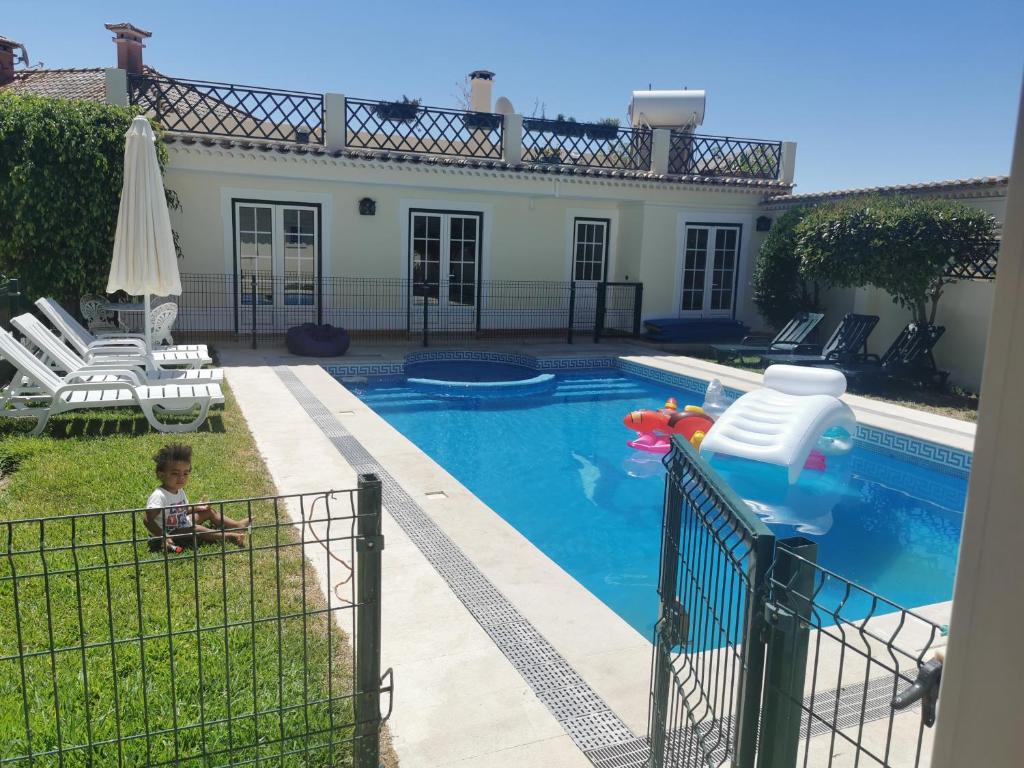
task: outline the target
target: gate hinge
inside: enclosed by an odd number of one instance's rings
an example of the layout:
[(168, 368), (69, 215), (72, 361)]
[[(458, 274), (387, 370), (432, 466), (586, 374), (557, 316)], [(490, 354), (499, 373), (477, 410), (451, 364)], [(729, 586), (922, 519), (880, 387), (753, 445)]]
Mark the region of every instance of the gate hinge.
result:
[(664, 613), (662, 618), (663, 638), (669, 647), (684, 646), (688, 643), (689, 629), (689, 617), (683, 605), (676, 599), (664, 606)]
[(384, 549), (384, 536), (379, 534), (377, 535), (369, 535), (358, 538), (356, 542), (356, 552), (378, 552)]
[(767, 602), (765, 605), (765, 620), (767, 625), (782, 632), (789, 632), (794, 630), (797, 625), (798, 618), (795, 612), (788, 608), (773, 602)]
[(937, 704), (943, 664), (941, 658), (935, 658), (919, 667), (918, 675), (912, 686), (894, 697), (891, 703), (891, 708), (895, 710), (903, 710), (919, 700), (922, 702), (922, 722), (927, 727), (932, 727), (935, 721)]

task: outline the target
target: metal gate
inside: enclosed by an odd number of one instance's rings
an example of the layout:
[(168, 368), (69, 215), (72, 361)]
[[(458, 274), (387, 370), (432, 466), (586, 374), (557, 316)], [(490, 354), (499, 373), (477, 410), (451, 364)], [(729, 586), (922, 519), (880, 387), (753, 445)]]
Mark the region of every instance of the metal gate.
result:
[(908, 610), (816, 564), (816, 543), (800, 537), (779, 540), (700, 458), (688, 442), (676, 439), (668, 457), (659, 588), (661, 609), (655, 632), (648, 735), (652, 768), (727, 766), (770, 768), (869, 765), (915, 768), (928, 764), (942, 665), (948, 604)]

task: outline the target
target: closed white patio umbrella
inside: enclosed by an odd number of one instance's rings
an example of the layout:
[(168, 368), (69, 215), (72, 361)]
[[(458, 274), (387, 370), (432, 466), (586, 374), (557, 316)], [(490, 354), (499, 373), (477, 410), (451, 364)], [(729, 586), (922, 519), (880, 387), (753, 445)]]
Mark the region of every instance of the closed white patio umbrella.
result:
[(150, 295), (180, 295), (181, 288), (177, 259), (163, 184), (155, 147), (155, 135), (147, 119), (140, 116), (135, 118), (126, 134), (123, 183), (110, 273), (106, 289), (108, 294), (121, 289), (132, 295), (143, 295), (145, 308), (144, 323), (147, 352), (152, 350), (150, 314)]

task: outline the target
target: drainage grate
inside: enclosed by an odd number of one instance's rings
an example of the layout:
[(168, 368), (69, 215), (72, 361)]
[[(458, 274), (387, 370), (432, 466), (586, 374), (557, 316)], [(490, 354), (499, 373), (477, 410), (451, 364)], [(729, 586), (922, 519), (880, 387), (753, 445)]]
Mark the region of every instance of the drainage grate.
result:
[[(360, 443), (340, 425), (336, 418), (287, 366), (275, 366), (275, 372), (309, 416), (357, 473), (375, 473), (382, 481), (383, 505), (517, 670), (552, 713), (581, 750), (590, 756), (592, 750), (614, 749), (621, 745), (642, 743), (537, 630), (523, 617)], [(616, 767), (645, 765), (645, 758), (631, 763), (615, 763)], [(596, 765), (612, 767), (612, 763), (598, 763), (592, 758)]]

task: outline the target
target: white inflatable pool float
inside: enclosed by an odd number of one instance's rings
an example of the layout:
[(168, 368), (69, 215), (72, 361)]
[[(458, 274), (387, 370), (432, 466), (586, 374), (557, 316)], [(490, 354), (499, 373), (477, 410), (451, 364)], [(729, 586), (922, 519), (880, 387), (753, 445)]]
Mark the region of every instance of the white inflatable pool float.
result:
[(800, 366), (772, 365), (764, 373), (763, 388), (743, 395), (724, 411), (708, 432), (700, 446), (701, 453), (735, 456), (787, 467), (789, 483), (796, 483), (812, 450), (817, 449), (825, 453), (840, 453), (850, 450), (857, 421), (851, 409), (838, 398), (846, 391), (846, 377), (838, 370)]

